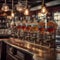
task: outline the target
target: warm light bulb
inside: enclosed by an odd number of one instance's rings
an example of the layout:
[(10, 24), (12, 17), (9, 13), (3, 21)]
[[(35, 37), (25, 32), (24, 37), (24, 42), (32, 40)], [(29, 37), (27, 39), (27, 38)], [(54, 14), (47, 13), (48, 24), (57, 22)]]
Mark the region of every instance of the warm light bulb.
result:
[(47, 10), (45, 6), (43, 6), (41, 10), (41, 13), (46, 14), (47, 14)]
[(17, 7), (17, 11), (21, 12), (23, 10), (22, 7)]
[(11, 16), (14, 17), (14, 12), (11, 12)]
[(26, 9), (25, 8), (24, 15), (29, 15), (29, 11), (30, 10)]
[(9, 11), (9, 7), (5, 4), (3, 4), (2, 9), (2, 11), (6, 11), (5, 12)]

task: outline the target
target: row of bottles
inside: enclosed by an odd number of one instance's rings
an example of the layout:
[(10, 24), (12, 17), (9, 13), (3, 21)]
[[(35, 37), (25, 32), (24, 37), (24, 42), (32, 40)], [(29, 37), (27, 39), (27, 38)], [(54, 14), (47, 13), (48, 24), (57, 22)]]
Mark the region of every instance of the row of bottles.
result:
[(55, 40), (55, 35), (57, 27), (57, 24), (53, 21), (48, 21), (46, 26), (48, 27), (46, 29), (45, 26), (45, 22), (43, 21), (37, 22), (35, 19), (34, 22), (33, 22), (28, 21), (27, 23), (25, 19), (23, 22), (19, 21), (15, 22), (13, 21), (11, 22), (10, 27), (12, 29), (11, 32), (13, 37), (16, 37), (20, 39), (21, 40), (26, 41), (37, 44), (41, 45), (39, 44), (46, 46), (44, 45), (49, 46), (52, 44), (52, 40)]
[(57, 28), (57, 24), (53, 21), (48, 21), (46, 24), (45, 20), (39, 22), (38, 23), (35, 19), (34, 22), (24, 20), (23, 22), (16, 20), (18, 21), (14, 21), (12, 20), (10, 24), (10, 28), (12, 29), (13, 28), (17, 28), (15, 29), (26, 31), (30, 31), (34, 32), (35, 31), (46, 32), (46, 31), (50, 33), (54, 33)]

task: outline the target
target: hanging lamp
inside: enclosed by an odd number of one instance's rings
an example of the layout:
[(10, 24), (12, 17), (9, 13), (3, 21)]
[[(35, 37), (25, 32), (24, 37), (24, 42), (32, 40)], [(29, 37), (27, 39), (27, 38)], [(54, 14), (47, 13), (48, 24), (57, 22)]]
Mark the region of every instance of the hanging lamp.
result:
[(14, 17), (13, 5), (13, 0), (12, 1), (12, 8), (11, 13), (11, 17)]
[(17, 5), (16, 3), (16, 9), (18, 12), (22, 12), (23, 11), (23, 7), (21, 2), (20, 4), (19, 0)]
[(42, 14), (47, 14), (48, 11), (47, 10), (45, 5), (44, 0), (42, 0), (42, 4), (41, 11)]
[(2, 6), (1, 10), (5, 12), (9, 11), (9, 7), (6, 3), (6, 0), (5, 1), (5, 2)]
[(28, 1), (26, 0), (26, 7), (24, 13), (24, 15), (29, 15), (29, 11), (28, 7), (27, 3), (28, 5)]

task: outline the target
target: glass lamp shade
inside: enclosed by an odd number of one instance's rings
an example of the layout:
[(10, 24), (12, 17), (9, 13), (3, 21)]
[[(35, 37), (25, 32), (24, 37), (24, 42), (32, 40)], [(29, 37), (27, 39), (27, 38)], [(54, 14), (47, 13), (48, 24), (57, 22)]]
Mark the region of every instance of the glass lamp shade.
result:
[(2, 8), (1, 9), (1, 10), (6, 12), (9, 11), (9, 6), (7, 4), (3, 4)]
[(24, 15), (29, 15), (29, 9), (26, 8), (24, 12)]
[(24, 11), (23, 10), (23, 8), (21, 7), (17, 7), (16, 10), (20, 12)]
[(21, 3), (19, 1), (17, 5), (16, 3), (16, 10), (20, 12), (23, 11), (23, 7)]
[(41, 11), (42, 14), (47, 14), (47, 10), (45, 6), (42, 6)]

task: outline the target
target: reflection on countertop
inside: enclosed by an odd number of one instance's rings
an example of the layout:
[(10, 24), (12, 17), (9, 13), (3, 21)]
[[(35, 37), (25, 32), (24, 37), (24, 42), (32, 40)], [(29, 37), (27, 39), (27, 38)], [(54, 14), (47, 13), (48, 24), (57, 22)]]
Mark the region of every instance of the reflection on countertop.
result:
[(15, 47), (15, 48), (20, 49), (28, 53), (34, 54), (33, 55), (34, 60), (56, 60), (56, 54), (57, 56), (56, 51), (56, 50), (52, 48), (43, 46), (39, 45), (41, 46), (33, 44), (28, 42), (17, 39), (10, 38), (9, 40), (4, 40), (4, 42)]

